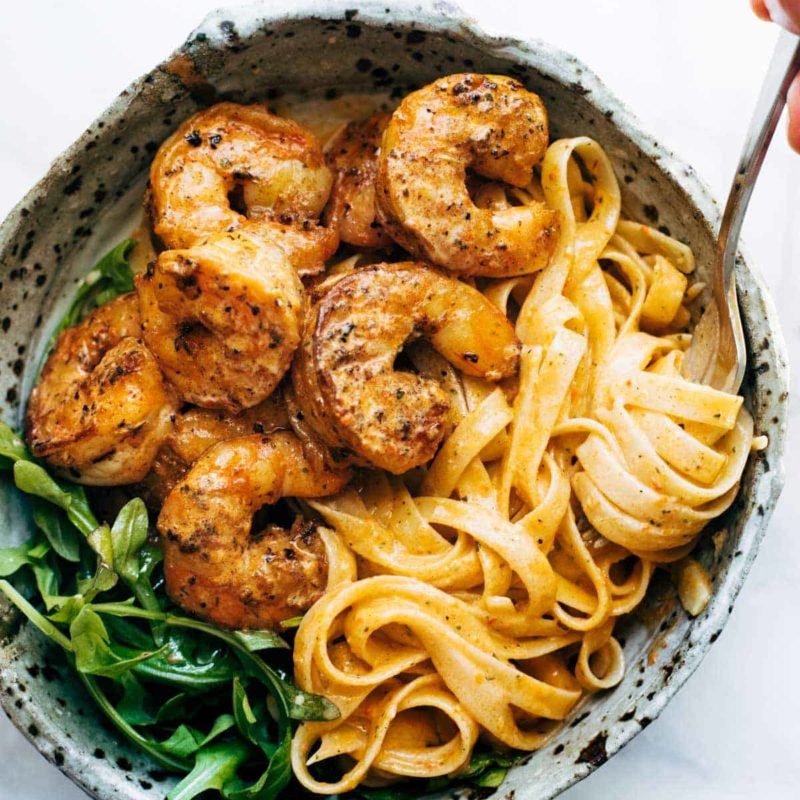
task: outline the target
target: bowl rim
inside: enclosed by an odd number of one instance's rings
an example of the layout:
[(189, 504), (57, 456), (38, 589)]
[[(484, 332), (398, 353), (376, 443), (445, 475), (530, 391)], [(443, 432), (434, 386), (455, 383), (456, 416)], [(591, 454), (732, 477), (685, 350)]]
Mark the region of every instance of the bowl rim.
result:
[[(356, 13), (340, 0), (259, 0), (249, 3), (221, 7), (210, 11), (170, 55), (134, 81), (98, 115), (95, 121), (118, 118), (144, 89), (148, 76), (188, 50), (188, 46), (200, 37), (212, 48), (225, 46), (219, 23), (231, 20), (244, 40), (266, 23), (282, 23), (304, 20), (353, 20), (374, 28), (387, 23), (411, 25), (424, 32), (452, 35), (482, 51), (527, 65), (562, 85), (572, 84), (576, 71), (580, 74), (581, 92), (600, 113), (612, 112), (614, 127), (684, 191), (701, 216), (701, 222), (713, 233), (719, 228), (720, 210), (708, 187), (694, 169), (644, 130), (637, 117), (605, 86), (596, 73), (570, 53), (538, 38), (519, 37), (486, 31), (479, 22), (450, 0), (393, 0), (391, 9), (385, 0), (358, 0)], [(654, 720), (698, 667), (730, 615), (734, 603), (754, 561), (784, 483), (783, 457), (786, 437), (786, 412), (782, 409), (771, 444), (770, 472), (759, 480), (767, 483), (767, 498), (754, 522), (754, 511), (741, 511), (752, 524), (740, 559), (716, 588), (706, 612), (694, 621), (689, 636), (692, 646), (647, 709), (649, 718)], [(789, 372), (787, 351), (775, 305), (760, 273), (754, 268), (740, 241), (739, 269), (747, 274), (759, 292), (766, 312), (765, 321), (770, 332), (775, 388), (787, 394)], [(18, 202), (0, 225), (0, 245), (10, 240), (23, 218), (22, 210), (46, 189), (53, 178), (62, 174), (91, 139), (93, 125), (52, 161), (45, 175)], [(600, 763), (575, 764), (570, 773), (536, 799), (549, 800), (592, 773)], [(22, 734), (43, 754), (40, 746), (24, 726), (9, 695), (1, 693), (0, 706)], [(67, 762), (55, 766), (88, 794), (98, 796), (89, 786), (87, 774)], [(613, 756), (644, 728), (630, 728), (607, 745), (607, 757)], [(0, 654), (9, 644), (0, 642)]]

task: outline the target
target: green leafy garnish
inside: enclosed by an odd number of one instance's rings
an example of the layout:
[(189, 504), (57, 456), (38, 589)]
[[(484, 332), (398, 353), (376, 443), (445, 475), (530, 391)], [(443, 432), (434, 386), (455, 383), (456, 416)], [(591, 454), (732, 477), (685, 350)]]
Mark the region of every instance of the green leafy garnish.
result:
[(291, 742), (291, 733), (287, 729), (279, 747), (272, 754), (267, 768), (255, 783), (248, 785), (235, 776), (224, 787), (224, 796), (229, 800), (274, 800), (288, 783), (292, 775), (290, 754)]
[(29, 565), (34, 565), (46, 556), (50, 548), (47, 542), (41, 541), (34, 537), (25, 544), (15, 547), (11, 547), (0, 550), (0, 577), (7, 577), (12, 575), (24, 566)]
[(335, 705), (322, 696), (310, 694), (302, 691), (286, 680), (281, 680), (282, 691), (288, 701), (290, 718), (301, 721), (314, 720), (332, 721), (339, 717), (339, 712)]
[(222, 792), (224, 788), (235, 776), (239, 767), (246, 761), (250, 753), (249, 748), (240, 741), (213, 743), (203, 748), (197, 753), (193, 769), (167, 796), (167, 800), (190, 800), (205, 791), (212, 790)]
[(17, 461), (23, 459), (30, 459), (30, 456), (23, 440), (7, 425), (0, 423), (0, 468), (7, 468)]
[[(83, 487), (56, 480), (50, 476), (42, 466), (27, 458), (18, 458), (13, 465), (13, 474), (15, 485), (24, 493), (46, 500), (64, 510), (70, 522), (86, 537), (99, 525), (91, 509)], [(0, 428), (5, 427), (4, 423), (0, 423)]]
[(61, 571), (57, 560), (50, 551), (45, 558), (31, 564), (37, 587), (45, 607), (49, 611), (60, 604), (61, 599), (58, 595), (61, 578)]
[[(458, 780), (463, 783), (488, 789), (495, 789), (500, 786), (505, 778), (509, 768), (518, 764), (531, 754), (517, 751), (509, 751), (505, 752), (481, 749), (474, 752), (467, 768), (459, 774)], [(421, 796), (440, 791), (451, 785), (452, 779), (445, 777), (438, 777), (425, 780), (416, 780), (378, 788), (359, 787), (354, 793), (364, 800), (416, 800)]]
[(94, 309), (134, 289), (133, 274), (127, 259), (136, 243), (133, 239), (126, 239), (113, 248), (101, 258), (80, 284), (69, 308), (50, 337), (44, 351), (44, 360), (62, 331), (79, 323)]
[(4, 579), (0, 581), (0, 589), (13, 604), (26, 616), (29, 621), (45, 635), (68, 652), (72, 652), (72, 642), (58, 628), (36, 609), (7, 581)]
[(288, 630), (299, 627), (303, 619), (303, 614), (298, 616), (292, 617), (282, 621), (280, 625), (283, 630)]
[(118, 514), (110, 533), (112, 562), (111, 567), (131, 588), (135, 587), (140, 577), (140, 564), (139, 553), (148, 536), (148, 514), (144, 503), (140, 498), (135, 498), (125, 505)]
[(233, 705), (235, 722), (242, 736), (256, 746), (262, 749), (268, 757), (272, 757), (276, 749), (275, 745), (270, 739), (268, 731), (269, 727), (266, 717), (266, 706), (261, 707), (258, 714), (253, 710), (243, 684), (239, 676), (235, 676), (233, 683)]
[(129, 725), (138, 725), (142, 726), (155, 724), (158, 720), (158, 715), (154, 712), (151, 696), (131, 670), (122, 674), (119, 678), (123, 693), (121, 698), (117, 704), (117, 711)]
[[(212, 660), (206, 663), (199, 663), (176, 655), (169, 646), (164, 654), (157, 655), (134, 667), (135, 674), (142, 680), (197, 694), (223, 688), (229, 684), (238, 667), (236, 660), (228, 657)], [(124, 658), (135, 657), (137, 649), (116, 644), (111, 646), (117, 654)]]
[(195, 753), (225, 732), (234, 727), (235, 723), (234, 717), (229, 714), (223, 714), (216, 719), (209, 733), (205, 734), (193, 727), (185, 724), (180, 725), (167, 740), (160, 745), (165, 752), (181, 757), (187, 758)]
[(518, 764), (531, 754), (522, 752), (512, 751), (505, 752), (492, 750), (478, 750), (473, 753), (468, 769), (461, 775), (462, 779), (474, 785), (490, 788), (495, 788), (500, 786), (510, 768)]
[[(236, 655), (246, 673), (266, 687), (277, 704), (280, 718), (285, 727), (289, 718), (297, 719), (332, 720), (338, 718), (339, 712), (335, 705), (323, 697), (303, 692), (284, 679), (277, 671), (268, 665), (256, 654), (251, 652), (243, 642), (241, 632), (229, 632), (207, 623), (175, 613), (153, 611), (122, 603), (94, 603), (93, 608), (98, 614), (141, 619), (162, 623), (166, 626), (192, 630), (220, 640)], [(236, 675), (231, 673), (230, 680)]]
[(159, 709), (156, 715), (156, 723), (165, 723), (182, 719), (188, 719), (197, 715), (198, 711), (196, 696), (188, 692), (179, 692), (167, 700)]
[(105, 626), (99, 616), (90, 605), (85, 605), (70, 624), (70, 634), (72, 649), (75, 654), (75, 665), (79, 672), (111, 678), (118, 678), (136, 665), (146, 661), (163, 652), (165, 648), (153, 652), (145, 650), (130, 658), (122, 658), (112, 651), (109, 645), (109, 636)]
[(78, 532), (75, 527), (66, 516), (63, 511), (37, 497), (32, 498), (33, 519), (38, 528), (43, 531), (56, 554), (67, 561), (76, 562), (80, 561), (80, 542)]
[(251, 630), (249, 631), (239, 631), (234, 634), (250, 652), (256, 652), (267, 649), (288, 649), (289, 645), (282, 637), (273, 631), (269, 630)]

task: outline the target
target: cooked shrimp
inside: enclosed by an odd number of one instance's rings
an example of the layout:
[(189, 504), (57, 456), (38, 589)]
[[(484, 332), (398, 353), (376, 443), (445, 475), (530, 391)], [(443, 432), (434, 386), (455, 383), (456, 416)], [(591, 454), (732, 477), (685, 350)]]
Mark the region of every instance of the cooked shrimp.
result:
[(470, 197), (466, 184), (469, 169), (483, 177), (525, 188), (531, 181), (534, 166), (542, 159), (548, 143), (547, 114), (539, 98), (514, 79), (492, 75), (463, 74), (445, 77), (407, 96), (393, 114), (383, 135), (377, 178), (378, 217), (389, 234), (412, 254), (457, 273), (495, 277), (515, 276), (535, 272), (547, 264), (555, 246), (558, 232), (557, 214), (539, 202), (501, 209), (478, 208)]
[(177, 403), (173, 392), (166, 383), (156, 360), (141, 339), (141, 324), (136, 293), (129, 293), (95, 310), (81, 323), (61, 333), (28, 403), (26, 423), (27, 439), (34, 454), (67, 471), (72, 481), (94, 485), (118, 485), (140, 480), (148, 472), (157, 452), (170, 432)]
[(376, 219), (375, 194), (375, 181), (381, 136), (390, 118), (389, 113), (377, 113), (363, 122), (352, 122), (345, 127), (332, 143), (327, 155), (328, 163), (336, 177), (328, 208), (333, 218), (338, 218), (340, 240), (360, 247), (373, 248), (388, 247), (393, 242)]
[(307, 610), (324, 592), (327, 578), (327, 565), (324, 550), (313, 525), (298, 521), (289, 532), (272, 525), (252, 532), (254, 514), (265, 505), (272, 505), (283, 497), (320, 497), (340, 491), (349, 479), (348, 473), (316, 468), (305, 457), (299, 441), (292, 433), (282, 432), (268, 436), (252, 435), (221, 442), (205, 453), (167, 497), (157, 522), (164, 546), (164, 566), (167, 590), (172, 600), (191, 613), (222, 626), (239, 629), (269, 627)]
[(356, 463), (375, 466), (399, 474), (430, 460), (444, 436), (449, 407), (448, 395), (435, 380), (394, 369), (395, 358), (406, 342), (423, 337), (442, 355), (465, 373), (495, 381), (513, 374), (517, 369), (519, 345), (512, 326), (503, 313), (472, 287), (418, 263), (376, 264), (347, 274), (336, 281), (312, 308), (292, 371), (293, 390), (306, 422), (329, 447), (352, 452)]
[[(151, 165), (150, 178), (151, 200), (155, 232), (168, 248), (188, 248), (205, 241), (210, 235), (246, 228), (283, 247), (299, 272), (312, 274), (321, 270), (338, 245), (336, 226), (320, 227), (317, 222), (330, 194), (333, 178), (326, 165), (321, 147), (310, 131), (294, 121), (273, 115), (261, 104), (245, 106), (225, 101), (188, 118), (161, 147)], [(232, 206), (244, 206), (244, 214)]]
[(211, 447), (218, 443), (249, 434), (269, 434), (279, 430), (289, 430), (288, 411), (281, 392), (277, 391), (261, 403), (238, 414), (232, 414), (224, 410), (191, 407), (175, 415), (173, 428), (158, 454), (149, 473), (139, 486), (149, 506), (159, 508), (168, 494), (194, 463)]
[(163, 251), (152, 269), (137, 279), (145, 340), (183, 400), (204, 407), (223, 408), (234, 413), (257, 404), (270, 395), (286, 371), (300, 339), (303, 316), (302, 283), (281, 250), (247, 231), (212, 236), (206, 243), (187, 249)]

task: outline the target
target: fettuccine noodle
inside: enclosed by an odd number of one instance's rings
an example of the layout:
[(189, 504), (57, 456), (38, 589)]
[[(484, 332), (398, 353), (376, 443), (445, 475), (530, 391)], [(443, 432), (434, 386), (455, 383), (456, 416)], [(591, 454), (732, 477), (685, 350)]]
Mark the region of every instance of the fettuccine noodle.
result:
[[(640, 604), (656, 566), (686, 557), (706, 523), (732, 503), (753, 439), (753, 423), (740, 398), (689, 382), (680, 372), (688, 342), (689, 303), (703, 287), (688, 285), (695, 264), (690, 248), (651, 227), (621, 218), (620, 191), (609, 160), (597, 142), (579, 136), (550, 144), (539, 179), (524, 192), (489, 184), (480, 190), (479, 204), (519, 204), (543, 199), (560, 214), (561, 237), (551, 263), (537, 275), (478, 282), (478, 287), (513, 320), (523, 347), (518, 381), (501, 387), (461, 376), (429, 350), (410, 353), (420, 369), (437, 369), (455, 398), (451, 433), (428, 468), (396, 479), (374, 471), (341, 495), (311, 503), (328, 524), (324, 532), (330, 566), (328, 590), (301, 621), (294, 652), (296, 681), (302, 689), (323, 694), (341, 709), (338, 721), (302, 723), (293, 741), (293, 770), (303, 785), (316, 793), (333, 794), (397, 778), (454, 775), (466, 766), (479, 735), (508, 748), (536, 750), (586, 693), (613, 687), (624, 675), (623, 651), (613, 634), (616, 620)], [(315, 765), (335, 758), (335, 779), (319, 777)]]

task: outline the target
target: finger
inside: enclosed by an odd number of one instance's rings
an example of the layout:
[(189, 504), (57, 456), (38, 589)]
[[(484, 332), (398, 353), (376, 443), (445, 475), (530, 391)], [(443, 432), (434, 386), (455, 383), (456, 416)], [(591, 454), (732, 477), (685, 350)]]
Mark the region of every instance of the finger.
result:
[(771, 20), (782, 27), (796, 34), (800, 34), (800, 0), (759, 0), (764, 6)]
[(770, 15), (765, 5), (764, 0), (750, 0), (752, 9), (758, 18), (765, 21), (770, 21)]
[(789, 111), (788, 138), (790, 146), (800, 153), (800, 73), (794, 79), (790, 87), (787, 97), (787, 104)]

